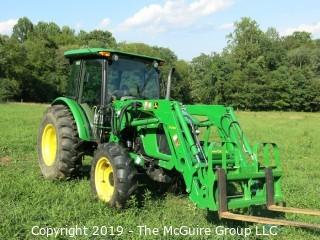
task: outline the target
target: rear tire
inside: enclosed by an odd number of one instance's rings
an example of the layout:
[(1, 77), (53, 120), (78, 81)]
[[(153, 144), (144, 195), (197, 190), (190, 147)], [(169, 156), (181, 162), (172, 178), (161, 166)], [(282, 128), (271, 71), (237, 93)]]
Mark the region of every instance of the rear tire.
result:
[(82, 154), (76, 149), (80, 141), (78, 135), (76, 125), (70, 110), (64, 105), (54, 105), (49, 107), (43, 118), (39, 129), (38, 138), (38, 158), (41, 171), (44, 177), (48, 179), (66, 179), (77, 176), (80, 170), (82, 163)]
[(109, 142), (111, 143), (107, 143), (99, 145), (94, 155), (91, 168), (91, 187), (94, 195), (99, 199), (105, 202), (109, 205), (113, 207), (122, 208), (125, 204), (126, 201), (136, 188), (136, 174), (137, 172), (134, 166), (133, 162), (130, 158), (126, 149), (119, 145), (120, 144)]

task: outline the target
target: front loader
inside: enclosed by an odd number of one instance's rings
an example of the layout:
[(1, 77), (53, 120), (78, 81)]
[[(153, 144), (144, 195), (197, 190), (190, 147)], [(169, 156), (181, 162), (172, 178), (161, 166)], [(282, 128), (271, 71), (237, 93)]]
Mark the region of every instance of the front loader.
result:
[(93, 193), (99, 199), (114, 207), (123, 207), (126, 201), (137, 187), (137, 174), (144, 174), (160, 184), (173, 182), (177, 175), (182, 177), (189, 198), (199, 208), (218, 212), (220, 218), (262, 223), (303, 227), (320, 229), (319, 225), (231, 213), (232, 210), (251, 207), (257, 205), (264, 205), (271, 211), (298, 213), (320, 216), (320, 211), (282, 207), (283, 197), (281, 189), (282, 171), (277, 144), (271, 143), (262, 143), (251, 146), (241, 128), (232, 108), (219, 105), (186, 105), (170, 99), (171, 70), (169, 74), (165, 99), (160, 97), (159, 69), (164, 63), (163, 59), (109, 49), (97, 48), (88, 48), (68, 51), (64, 55), (70, 60), (71, 70), (68, 95), (55, 99), (45, 114), (39, 128), (38, 145), (39, 164), (44, 177), (51, 179), (66, 179), (75, 177), (80, 173), (83, 155), (93, 155), (90, 179)]

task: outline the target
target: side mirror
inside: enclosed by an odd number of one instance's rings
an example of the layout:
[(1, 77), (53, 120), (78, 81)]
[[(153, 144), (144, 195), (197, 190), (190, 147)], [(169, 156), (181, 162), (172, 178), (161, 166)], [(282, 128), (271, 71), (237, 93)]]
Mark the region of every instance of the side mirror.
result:
[(174, 74), (175, 68), (171, 68), (168, 75), (167, 87), (166, 91), (166, 95), (165, 99), (170, 100), (171, 84), (172, 76), (173, 72)]

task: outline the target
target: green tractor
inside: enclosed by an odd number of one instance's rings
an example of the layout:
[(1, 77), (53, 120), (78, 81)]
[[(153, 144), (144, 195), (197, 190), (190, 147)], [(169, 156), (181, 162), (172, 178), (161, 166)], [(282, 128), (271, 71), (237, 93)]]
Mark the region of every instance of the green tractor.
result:
[(251, 147), (239, 124), (232, 108), (219, 105), (185, 105), (170, 98), (171, 77), (173, 69), (169, 73), (165, 97), (160, 97), (159, 69), (164, 63), (163, 59), (102, 48), (88, 48), (67, 51), (64, 56), (70, 60), (71, 68), (68, 95), (54, 100), (44, 115), (39, 131), (38, 140), (39, 166), (44, 177), (50, 179), (68, 179), (77, 176), (81, 169), (83, 156), (88, 155), (93, 156), (90, 181), (93, 193), (99, 199), (114, 207), (123, 207), (126, 201), (135, 190), (137, 185), (137, 174), (144, 174), (160, 184), (171, 183), (180, 176), (190, 199), (197, 207), (218, 212), (221, 218), (273, 224), (318, 228), (319, 225), (231, 213), (230, 210), (250, 207), (256, 205), (264, 205), (271, 211), (300, 213), (320, 216), (320, 211), (282, 207), (281, 179), (282, 173), (277, 144), (271, 143), (261, 143)]

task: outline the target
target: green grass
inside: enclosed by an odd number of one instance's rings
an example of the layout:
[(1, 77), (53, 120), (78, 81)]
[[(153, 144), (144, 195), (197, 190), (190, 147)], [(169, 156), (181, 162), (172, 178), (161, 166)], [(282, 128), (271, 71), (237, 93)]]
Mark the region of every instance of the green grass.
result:
[[(111, 209), (92, 197), (88, 178), (64, 182), (44, 180), (41, 176), (37, 161), (36, 142), (39, 123), (46, 106), (35, 104), (0, 104), (0, 239), (34, 239), (31, 233), (31, 227), (37, 225), (41, 226), (60, 227), (85, 226), (92, 229), (93, 226), (121, 226), (127, 231), (132, 229), (135, 233), (124, 233), (121, 237), (107, 236), (100, 239), (142, 239), (137, 233), (136, 225), (145, 225), (152, 227), (174, 226), (178, 227), (183, 225), (215, 228), (219, 225), (249, 227), (253, 229), (255, 225), (232, 222), (220, 222), (216, 217), (212, 217), (204, 210), (196, 209), (186, 196), (177, 196), (170, 194), (160, 196), (147, 191), (143, 191), (142, 204), (134, 197), (129, 201), (128, 208), (122, 211)], [(243, 128), (251, 143), (262, 141), (277, 142), (280, 147), (284, 175), (282, 186), (287, 205), (320, 209), (320, 113), (240, 112), (238, 115)], [(281, 227), (278, 235), (272, 239), (320, 239), (318, 233), (301, 229)], [(287, 214), (288, 219), (320, 223), (320, 218), (298, 216)], [(208, 237), (202, 236), (202, 239), (240, 239), (244, 237), (235, 237), (228, 235), (223, 237), (213, 236)], [(200, 239), (200, 237), (171, 236), (163, 239)], [(262, 237), (251, 235), (248, 239), (269, 239), (273, 237)], [(160, 236), (149, 236), (144, 239), (160, 239)], [(94, 238), (89, 236), (83, 236), (76, 239), (83, 239)], [(61, 235), (58, 239), (73, 239)]]

